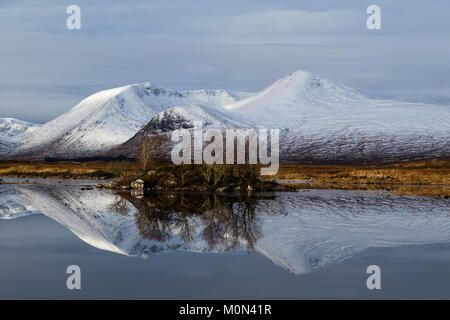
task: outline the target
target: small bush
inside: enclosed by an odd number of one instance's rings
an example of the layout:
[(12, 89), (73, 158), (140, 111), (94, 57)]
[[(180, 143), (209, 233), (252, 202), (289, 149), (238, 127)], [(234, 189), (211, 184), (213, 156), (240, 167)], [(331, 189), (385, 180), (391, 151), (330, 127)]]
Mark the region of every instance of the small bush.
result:
[(124, 186), (130, 186), (132, 182), (136, 180), (136, 179), (140, 177), (128, 171), (123, 171), (120, 175), (119, 177), (118, 184)]

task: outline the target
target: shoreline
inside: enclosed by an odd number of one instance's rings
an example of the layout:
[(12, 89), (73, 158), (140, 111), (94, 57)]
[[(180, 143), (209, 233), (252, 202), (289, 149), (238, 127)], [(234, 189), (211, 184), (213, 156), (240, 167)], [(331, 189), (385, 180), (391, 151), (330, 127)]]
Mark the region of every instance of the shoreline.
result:
[[(432, 160), (434, 161), (410, 162), (379, 166), (302, 165), (292, 164), (280, 164), (280, 169), (277, 175), (262, 177), (263, 180), (275, 180), (281, 184), (301, 189), (360, 190), (389, 191), (398, 192), (413, 195), (438, 196), (447, 199), (450, 195), (450, 160)], [(128, 161), (108, 161), (74, 162), (67, 161), (54, 163), (40, 162), (0, 162), (0, 184), (3, 179), (27, 179), (70, 180), (80, 180), (104, 182), (119, 179), (123, 173), (134, 174), (139, 172), (139, 167), (136, 162)]]

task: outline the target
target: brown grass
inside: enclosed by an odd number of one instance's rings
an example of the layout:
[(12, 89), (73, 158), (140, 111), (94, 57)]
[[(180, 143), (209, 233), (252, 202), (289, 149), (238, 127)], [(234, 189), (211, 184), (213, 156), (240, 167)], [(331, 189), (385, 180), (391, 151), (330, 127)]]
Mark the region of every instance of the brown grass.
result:
[[(382, 166), (347, 166), (323, 165), (319, 166), (311, 165), (280, 165), (280, 170), (276, 176), (267, 176), (268, 179), (297, 180), (288, 184), (301, 188), (341, 189), (352, 190), (386, 190), (406, 194), (438, 196), (450, 196), (450, 160), (438, 160), (434, 161), (404, 163)], [(142, 173), (136, 162), (122, 161), (93, 161), (91, 162), (67, 162), (49, 163), (27, 162), (0, 162), (0, 177), (31, 177), (100, 179), (111, 178), (128, 180), (133, 179)]]
[(0, 162), (0, 176), (5, 177), (30, 177), (53, 178), (72, 178), (95, 179), (99, 179), (116, 178), (120, 177), (123, 172), (127, 172), (130, 174), (138, 173), (138, 167), (136, 163), (125, 161), (117, 161), (113, 162), (103, 161), (94, 161), (90, 162), (61, 162), (53, 163), (31, 162)]
[(435, 160), (437, 161), (419, 162), (413, 162), (382, 166), (335, 166), (331, 165), (327, 166), (299, 165), (281, 165), (278, 173), (275, 177), (276, 179), (291, 180), (303, 180), (313, 182), (353, 184), (374, 184), (429, 185), (450, 185), (450, 160)]
[(282, 180), (294, 180), (286, 183), (297, 188), (304, 189), (332, 189), (355, 190), (381, 190), (390, 191), (396, 194), (423, 196), (439, 196), (444, 198), (450, 196), (450, 160), (437, 160), (435, 161), (403, 163), (383, 166), (341, 166), (285, 165), (281, 165), (278, 173), (274, 178)]

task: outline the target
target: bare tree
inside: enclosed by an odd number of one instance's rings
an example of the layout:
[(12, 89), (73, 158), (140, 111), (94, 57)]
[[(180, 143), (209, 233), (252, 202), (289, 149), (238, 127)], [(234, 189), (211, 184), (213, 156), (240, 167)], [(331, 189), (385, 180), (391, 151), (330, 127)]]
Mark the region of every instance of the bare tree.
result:
[(167, 136), (163, 135), (157, 135), (155, 136), (148, 136), (143, 138), (140, 148), (137, 154), (137, 160), (141, 167), (144, 172), (149, 171), (159, 163), (164, 162), (166, 155), (163, 149), (164, 145), (168, 140)]

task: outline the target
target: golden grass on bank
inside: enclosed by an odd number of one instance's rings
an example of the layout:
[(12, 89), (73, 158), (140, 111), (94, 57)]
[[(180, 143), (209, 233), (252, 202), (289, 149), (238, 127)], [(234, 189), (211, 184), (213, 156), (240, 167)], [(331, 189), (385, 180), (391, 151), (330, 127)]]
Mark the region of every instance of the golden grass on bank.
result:
[[(308, 189), (312, 188), (327, 189), (366, 190), (382, 190), (393, 191), (405, 194), (424, 195), (445, 197), (450, 195), (450, 160), (438, 160), (434, 161), (401, 163), (383, 166), (369, 166), (303, 165), (281, 165), (278, 174), (274, 176), (266, 176), (267, 179), (296, 180), (291, 185), (300, 188)], [(95, 179), (115, 178), (127, 181), (133, 179), (141, 174), (138, 164), (130, 161), (91, 161), (89, 162), (61, 162), (53, 163), (31, 162), (0, 162), (0, 177), (15, 177), (72, 178)]]
[(112, 162), (104, 161), (93, 161), (91, 162), (59, 162), (55, 163), (33, 162), (0, 162), (0, 176), (7, 177), (30, 177), (53, 178), (73, 178), (96, 179), (117, 178), (125, 171), (133, 173), (134, 172), (138, 172), (137, 164), (129, 161), (116, 161)]
[[(333, 183), (397, 184), (426, 185), (450, 185), (450, 160), (438, 160), (440, 161), (416, 162), (405, 163), (383, 166), (346, 166), (324, 165), (319, 166), (311, 165), (281, 165), (278, 174), (274, 176), (266, 176), (270, 179), (293, 180), (301, 180), (313, 182)], [(128, 161), (92, 161), (88, 162), (58, 162), (54, 163), (34, 162), (0, 162), (0, 176), (9, 177), (51, 177), (76, 178), (81, 176), (88, 177), (120, 177), (125, 171), (129, 175), (139, 174), (140, 170), (137, 163)]]
[(422, 185), (450, 185), (450, 160), (436, 160), (436, 161), (404, 163), (384, 166), (335, 166), (331, 165), (325, 166), (303, 165), (281, 165), (278, 173), (274, 178), (285, 180), (303, 180), (313, 182), (365, 184), (399, 184)]

